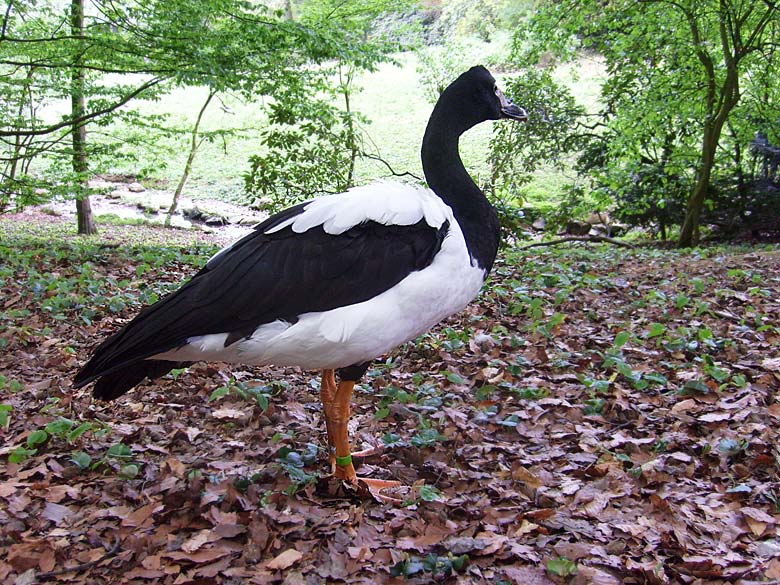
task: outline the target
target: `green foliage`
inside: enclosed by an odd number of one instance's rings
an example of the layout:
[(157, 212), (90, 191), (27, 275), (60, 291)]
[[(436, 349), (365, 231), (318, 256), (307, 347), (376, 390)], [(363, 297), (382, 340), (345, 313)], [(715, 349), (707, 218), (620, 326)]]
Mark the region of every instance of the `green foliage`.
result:
[(0, 404), (0, 428), (8, 428), (10, 421), (10, 414), (13, 410), (13, 406), (9, 404)]
[[(764, 51), (767, 41), (777, 34), (778, 6), (770, 3), (745, 10), (742, 2), (628, 2), (604, 3), (568, 1), (540, 3), (527, 26), (517, 30), (514, 47), (515, 61), (525, 64), (576, 58), (582, 49), (594, 51), (604, 58), (607, 76), (601, 91), (602, 108), (581, 150), (577, 170), (587, 179), (594, 196), (605, 204), (617, 204), (620, 217), (637, 225), (655, 225), (663, 237), (671, 223), (684, 223), (680, 241), (690, 245), (698, 236), (698, 223), (707, 211), (703, 201), (708, 199), (723, 206), (720, 215), (734, 216), (735, 208), (745, 208), (734, 199), (748, 195), (744, 187), (748, 169), (744, 153), (754, 133), (772, 124), (776, 135), (778, 112), (774, 91), (755, 90), (777, 85), (776, 51)], [(733, 177), (732, 196), (713, 200), (711, 184), (722, 184), (727, 176)]]
[(355, 112), (352, 103), (358, 90), (354, 80), (358, 71), (373, 71), (379, 63), (389, 60), (389, 53), (398, 47), (392, 39), (373, 30), (373, 25), (378, 18), (389, 13), (403, 10), (407, 3), (391, 3), (386, 0), (362, 0), (347, 5), (337, 0), (305, 1), (301, 7), (301, 22), (317, 31), (325, 41), (322, 48), (332, 52), (333, 63), (315, 68), (299, 68), (285, 87), (277, 87), (274, 92), (274, 102), (268, 105), (269, 127), (261, 133), (262, 153), (250, 156), (250, 168), (244, 175), (245, 191), (251, 201), (259, 202), (263, 207), (274, 210), (324, 194), (341, 192), (354, 185), (356, 160), (365, 154), (363, 126), (368, 120)]
[(550, 558), (546, 561), (545, 565), (546, 571), (552, 575), (562, 577), (568, 577), (577, 574), (577, 567), (576, 563), (564, 557)]
[(408, 556), (394, 565), (390, 569), (390, 575), (394, 577), (401, 577), (408, 578), (421, 573), (430, 573), (433, 580), (444, 580), (451, 577), (453, 573), (459, 573), (465, 570), (466, 565), (468, 561), (468, 555), (464, 555), (454, 556), (451, 552), (445, 556), (441, 556), (431, 553), (423, 559), (415, 556)]
[(301, 95), (301, 99), (287, 99), (269, 106), (269, 127), (262, 132), (260, 138), (265, 152), (261, 155), (252, 155), (249, 160), (250, 168), (244, 176), (246, 193), (251, 200), (270, 210), (276, 210), (319, 195), (342, 192), (351, 186), (350, 166), (352, 158), (351, 144), (356, 148), (360, 138), (355, 129), (357, 125), (355, 114), (340, 109), (328, 99), (313, 99)]
[(427, 46), (418, 51), (418, 59), (417, 72), (420, 78), (420, 84), (425, 98), (429, 103), (434, 104), (444, 90), (456, 77), (469, 68), (472, 64), (466, 55), (468, 49), (464, 41), (457, 39), (449, 39), (441, 44)]
[[(191, 131), (159, 116), (145, 114), (146, 110), (120, 107), (137, 98), (154, 99), (175, 86), (207, 86), (212, 93), (236, 92), (246, 99), (273, 94), (277, 104), (284, 94), (284, 88), (301, 83), (303, 71), (334, 58), (356, 60), (356, 27), (345, 27), (344, 8), (335, 3), (317, 2), (299, 23), (261, 4), (239, 0), (157, 1), (129, 4), (92, 0), (87, 7), (84, 36), (67, 34), (67, 17), (49, 3), (10, 3), (3, 25), (4, 36), (0, 45), (0, 66), (11, 73), (0, 78), (0, 139), (7, 139), (0, 149), (5, 166), (0, 181), (0, 212), (11, 203), (20, 207), (43, 196), (80, 194), (87, 177), (120, 163), (122, 157), (137, 158), (139, 165), (152, 157), (139, 156), (138, 150), (157, 150), (157, 161), (169, 157), (170, 151), (159, 157), (161, 147), (170, 148), (168, 139)], [(67, 116), (46, 124), (38, 109), (71, 96), (71, 78), (78, 72), (83, 78), (86, 107), (83, 117), (90, 125), (91, 137), (88, 147), (89, 170), (71, 168), (72, 151), (60, 147), (73, 128)], [(195, 141), (225, 139), (238, 129), (222, 129), (195, 136)], [(316, 18), (307, 16), (317, 10), (330, 14), (336, 24), (328, 30)], [(344, 53), (345, 39), (353, 39), (352, 48)], [(34, 174), (32, 162), (42, 158)], [(365, 12), (351, 20), (363, 22)], [(372, 52), (360, 62), (371, 63)]]
[(503, 0), (484, 0), (480, 1), (468, 0), (454, 0), (442, 4), (441, 13), (437, 22), (437, 31), (444, 39), (474, 35), (484, 42), (490, 42), (493, 36), (501, 24), (502, 9), (506, 6), (514, 3)]
[(507, 82), (504, 91), (515, 103), (526, 107), (530, 118), (523, 124), (496, 124), (490, 143), (489, 156), (492, 170), (489, 183), (482, 187), (496, 205), (504, 229), (516, 237), (521, 237), (524, 223), (518, 209), (523, 199), (522, 188), (532, 180), (535, 172), (543, 166), (562, 168), (567, 164), (569, 158), (582, 145), (581, 124), (584, 111), (575, 101), (569, 90), (557, 83), (549, 72), (544, 70), (529, 69)]
[(258, 385), (250, 386), (246, 383), (241, 381), (237, 381), (231, 378), (226, 384), (214, 390), (209, 397), (208, 402), (212, 402), (225, 396), (232, 395), (246, 401), (253, 401), (264, 412), (268, 410), (270, 397), (276, 394), (282, 388), (286, 386), (286, 383), (266, 385)]
[(277, 453), (277, 461), (280, 467), (287, 475), (292, 483), (291, 488), (287, 491), (291, 495), (295, 493), (302, 487), (317, 480), (317, 476), (304, 470), (305, 466), (315, 463), (318, 453), (318, 447), (312, 443), (308, 443), (302, 452), (296, 451), (288, 447), (282, 447)]

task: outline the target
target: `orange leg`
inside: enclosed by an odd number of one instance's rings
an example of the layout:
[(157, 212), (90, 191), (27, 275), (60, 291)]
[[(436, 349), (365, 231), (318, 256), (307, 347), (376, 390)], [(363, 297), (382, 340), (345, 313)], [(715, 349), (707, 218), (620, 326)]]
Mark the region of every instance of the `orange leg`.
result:
[(328, 450), (331, 472), (334, 473), (336, 464), (335, 455), (335, 446), (333, 440), (333, 424), (328, 412), (332, 407), (336, 396), (337, 388), (334, 371), (333, 369), (323, 370), (320, 393), (320, 398), (324, 409), (328, 443)]
[(323, 370), (323, 383), (321, 387), (321, 399), (324, 411), (328, 436), (328, 443), (332, 450), (330, 457), (334, 476), (338, 479), (354, 484), (361, 482), (365, 483), (372, 495), (383, 501), (391, 503), (400, 503), (397, 499), (378, 493), (383, 489), (400, 486), (399, 482), (362, 478), (358, 477), (352, 463), (348, 432), (348, 423), (350, 415), (350, 401), (355, 381), (342, 380), (336, 387), (333, 370)]

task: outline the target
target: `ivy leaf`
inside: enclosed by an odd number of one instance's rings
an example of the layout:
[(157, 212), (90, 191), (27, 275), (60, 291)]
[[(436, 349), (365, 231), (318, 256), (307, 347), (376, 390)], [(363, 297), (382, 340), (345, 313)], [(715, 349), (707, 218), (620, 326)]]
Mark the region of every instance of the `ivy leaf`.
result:
[(553, 575), (564, 577), (570, 576), (577, 573), (577, 567), (576, 563), (564, 557), (559, 557), (552, 559), (548, 559), (545, 564), (547, 572)]
[(613, 346), (618, 349), (623, 347), (628, 341), (630, 336), (628, 332), (624, 330), (619, 332), (614, 339)]
[(462, 376), (454, 372), (450, 371), (446, 371), (445, 376), (448, 381), (454, 384), (461, 385), (465, 383), (466, 381)]

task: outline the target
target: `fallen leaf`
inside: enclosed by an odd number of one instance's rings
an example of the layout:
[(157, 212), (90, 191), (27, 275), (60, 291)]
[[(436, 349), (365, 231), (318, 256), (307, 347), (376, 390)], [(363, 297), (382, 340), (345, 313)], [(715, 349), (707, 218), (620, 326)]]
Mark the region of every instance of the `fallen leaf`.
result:
[(698, 417), (698, 420), (702, 422), (719, 422), (731, 419), (731, 413), (725, 412), (712, 412)]
[(775, 524), (776, 522), (775, 518), (767, 513), (759, 509), (751, 507), (741, 507), (740, 511), (743, 515), (752, 519), (756, 521), (765, 523), (766, 524)]
[(230, 549), (218, 547), (207, 549), (202, 549), (192, 553), (181, 551), (166, 552), (161, 556), (177, 560), (189, 561), (198, 564), (207, 563), (233, 553)]
[(204, 529), (195, 534), (195, 535), (184, 542), (181, 546), (182, 550), (188, 553), (194, 552), (207, 543), (215, 540), (214, 536), (210, 530)]
[(244, 419), (249, 418), (250, 414), (246, 411), (232, 408), (222, 408), (212, 411), (211, 415), (215, 418), (222, 419)]
[(42, 516), (57, 525), (61, 524), (73, 512), (66, 506), (51, 502), (47, 502), (42, 512)]
[(148, 523), (150, 524), (152, 516), (156, 510), (162, 508), (161, 504), (151, 503), (128, 514), (122, 521), (122, 526), (129, 527), (140, 527)]
[(272, 560), (266, 563), (265, 567), (272, 570), (284, 570), (291, 566), (300, 560), (303, 556), (301, 553), (294, 549), (287, 549)]
[(776, 372), (780, 372), (780, 357), (776, 358), (766, 358), (761, 362), (761, 366), (765, 369), (769, 371)]

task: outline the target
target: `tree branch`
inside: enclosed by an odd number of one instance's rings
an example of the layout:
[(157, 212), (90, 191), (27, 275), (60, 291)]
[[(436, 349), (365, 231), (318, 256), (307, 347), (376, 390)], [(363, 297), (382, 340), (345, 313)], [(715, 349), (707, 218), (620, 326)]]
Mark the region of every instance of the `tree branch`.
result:
[(396, 172), (389, 163), (380, 156), (367, 153), (361, 153), (361, 157), (379, 162), (385, 165), (390, 172), (392, 176), (399, 177), (407, 176), (412, 178), (418, 181), (422, 181), (423, 179), (415, 174), (408, 171), (401, 173)]
[(13, 1), (9, 0), (3, 19), (2, 27), (0, 29), (0, 40), (5, 40), (7, 31), (8, 23), (10, 19), (10, 15), (13, 5)]
[(143, 92), (160, 83), (165, 79), (157, 78), (143, 84), (117, 102), (104, 108), (86, 114), (77, 118), (63, 121), (37, 130), (0, 130), (0, 137), (17, 136), (39, 136), (48, 134), (54, 132), (63, 128), (81, 124), (95, 118), (111, 112), (126, 104)]
[(621, 241), (610, 237), (597, 235), (590, 235), (588, 236), (570, 236), (548, 241), (537, 242), (523, 246), (519, 249), (523, 250), (535, 247), (552, 246), (569, 242), (602, 243), (608, 243), (619, 246), (633, 249), (635, 246), (630, 243)]
[(72, 567), (64, 567), (60, 569), (41, 573), (36, 576), (38, 580), (42, 580), (44, 581), (56, 576), (72, 572), (81, 572), (93, 567), (114, 556), (118, 553), (121, 542), (120, 538), (116, 535), (112, 548), (99, 558), (95, 560), (86, 562)]

